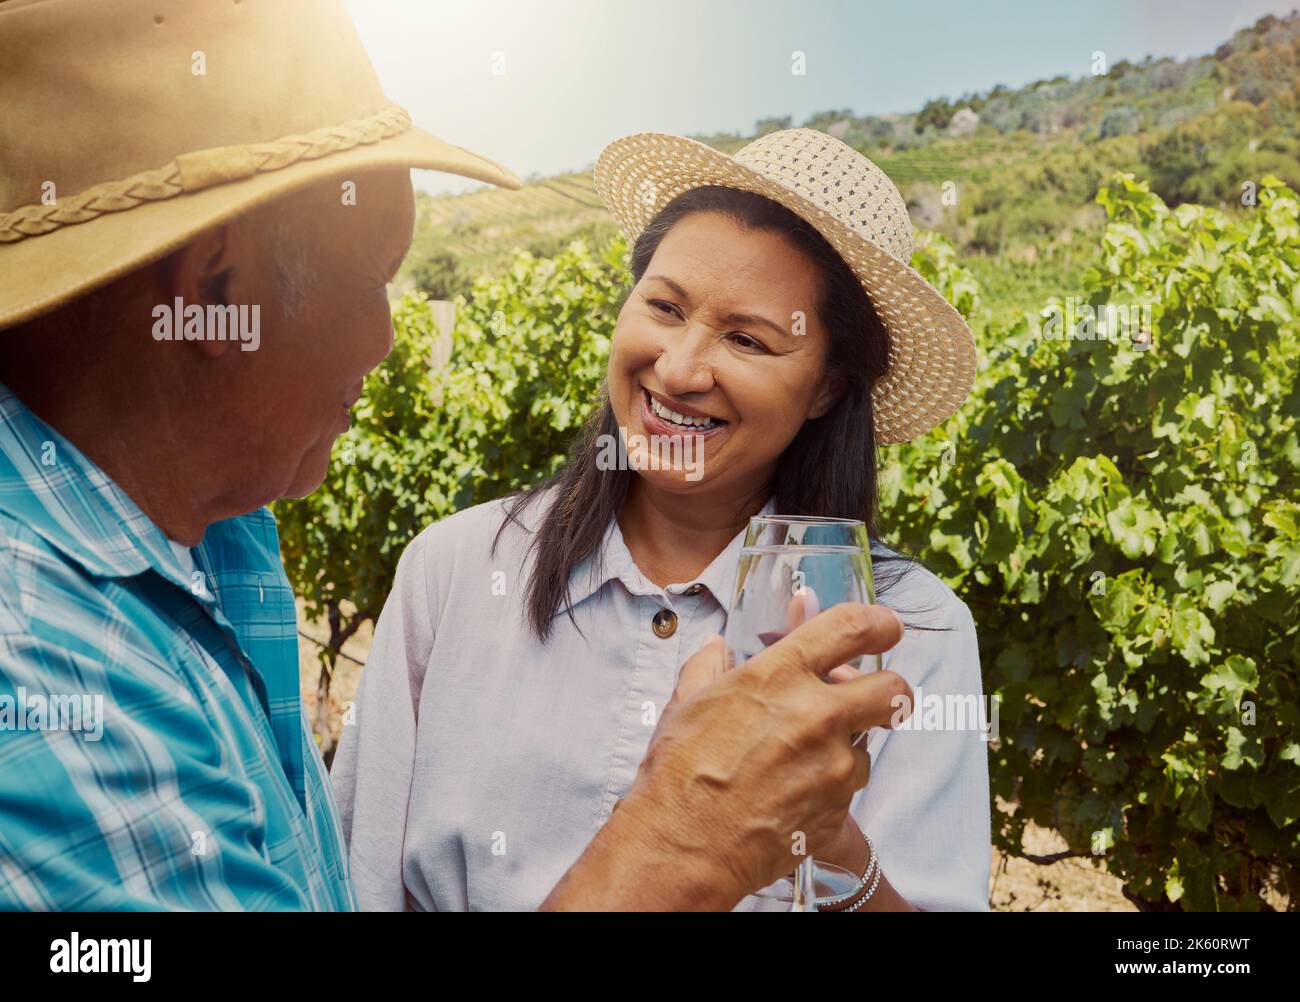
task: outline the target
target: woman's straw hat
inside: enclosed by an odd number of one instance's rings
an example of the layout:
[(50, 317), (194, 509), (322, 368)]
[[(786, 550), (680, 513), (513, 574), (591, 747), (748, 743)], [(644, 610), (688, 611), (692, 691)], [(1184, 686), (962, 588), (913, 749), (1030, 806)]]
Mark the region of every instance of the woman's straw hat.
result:
[[(385, 97), (353, 26), (336, 0), (0, 0), (0, 330), (32, 318), (167, 254), (202, 232), (282, 195), (329, 177), (343, 182), (374, 168), (429, 168), (516, 189), (521, 181), (505, 167), (412, 127), (408, 114)], [(364, 188), (359, 188), (358, 211), (364, 211)]]
[(904, 201), (895, 186), (875, 164), (843, 142), (816, 130), (801, 128), (768, 133), (729, 156), (693, 139), (657, 133), (640, 133), (614, 141), (601, 152), (594, 174), (596, 189), (632, 245), (661, 209), (683, 192), (703, 186), (720, 185), (758, 193), (784, 205), (820, 232), (856, 273), (889, 334), (889, 371), (872, 389), (876, 436), (880, 444), (906, 441), (928, 431), (952, 415), (970, 393), (978, 359), (971, 331), (957, 311), (909, 265), (913, 248), (913, 232)]

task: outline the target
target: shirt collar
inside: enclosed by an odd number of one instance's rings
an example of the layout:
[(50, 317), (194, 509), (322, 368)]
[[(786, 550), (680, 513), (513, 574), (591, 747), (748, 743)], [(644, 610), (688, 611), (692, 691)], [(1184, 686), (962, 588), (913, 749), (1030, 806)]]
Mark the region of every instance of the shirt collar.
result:
[[(188, 549), (171, 541), (95, 463), (24, 405), (7, 387), (0, 383), (0, 510), (20, 522), (91, 574), (100, 577), (132, 577), (152, 568), (171, 582), (189, 589), (195, 565)], [(194, 591), (196, 599), (211, 601), (211, 590)]]
[[(608, 582), (619, 579), (633, 595), (658, 595), (665, 591), (672, 596), (688, 592), (697, 585), (706, 588), (724, 608), (729, 608), (745, 532), (743, 528), (699, 575), (687, 582), (671, 584), (663, 590), (645, 578), (629, 551), (616, 518), (611, 520), (601, 544), (596, 552), (576, 565), (570, 574), (569, 601), (574, 608), (597, 592)], [(769, 515), (775, 512), (774, 502), (770, 497), (759, 514)]]

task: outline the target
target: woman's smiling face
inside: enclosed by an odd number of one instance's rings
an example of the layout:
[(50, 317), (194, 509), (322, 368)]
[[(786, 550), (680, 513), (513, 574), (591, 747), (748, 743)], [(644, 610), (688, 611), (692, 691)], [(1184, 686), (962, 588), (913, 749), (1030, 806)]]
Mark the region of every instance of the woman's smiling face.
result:
[(631, 441), (637, 435), (657, 443), (661, 456), (668, 453), (665, 442), (689, 450), (686, 468), (639, 469), (639, 475), (660, 489), (690, 491), (705, 486), (745, 492), (757, 490), (770, 478), (776, 462), (806, 420), (823, 415), (835, 401), (839, 386), (824, 371), (829, 339), (817, 313), (823, 281), (812, 261), (778, 233), (744, 228), (726, 214), (697, 211), (684, 217), (665, 235), (618, 317), (608, 370), (610, 400), (617, 422)]

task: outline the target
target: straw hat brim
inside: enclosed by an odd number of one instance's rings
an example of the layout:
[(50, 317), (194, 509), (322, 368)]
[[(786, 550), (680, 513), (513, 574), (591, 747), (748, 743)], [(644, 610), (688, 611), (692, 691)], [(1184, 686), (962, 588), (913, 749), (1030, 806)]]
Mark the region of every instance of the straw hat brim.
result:
[(388, 168), (421, 168), (446, 172), (512, 189), (522, 186), (519, 178), (500, 164), (446, 142), (422, 130), (411, 127), (396, 136), (174, 198), (143, 203), (127, 211), (107, 213), (92, 220), (0, 246), (0, 272), (5, 276), (0, 294), (0, 330), (25, 321), (163, 257), (187, 243), (204, 230), (226, 222), (254, 208), (319, 181)]
[(658, 212), (682, 192), (708, 185), (720, 185), (758, 193), (783, 205), (817, 229), (839, 253), (859, 279), (889, 335), (889, 367), (872, 392), (877, 444), (904, 442), (925, 433), (951, 416), (967, 398), (974, 381), (978, 358), (971, 330), (957, 310), (915, 270), (870, 242), (827, 211), (770, 178), (697, 140), (660, 133), (638, 133), (609, 143), (597, 161), (594, 178), (597, 191), (632, 246)]

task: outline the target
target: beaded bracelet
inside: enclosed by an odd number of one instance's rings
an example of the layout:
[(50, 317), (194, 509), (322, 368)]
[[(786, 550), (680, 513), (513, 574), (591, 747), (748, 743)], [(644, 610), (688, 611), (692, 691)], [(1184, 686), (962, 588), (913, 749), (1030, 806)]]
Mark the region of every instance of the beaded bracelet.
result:
[(858, 909), (873, 896), (875, 892), (880, 879), (883, 873), (882, 869), (878, 867), (874, 878), (869, 888), (861, 898), (848, 907), (842, 910), (848, 912), (852, 912)]
[[(869, 834), (862, 832), (870, 852), (869, 861), (856, 887), (848, 893), (817, 903), (818, 911), (840, 911), (849, 912), (856, 911), (874, 895), (884, 870), (879, 865), (878, 856)], [(840, 904), (857, 897), (856, 901), (847, 907), (839, 908), (823, 908), (822, 904)], [(865, 886), (867, 889), (865, 894), (861, 894)]]

